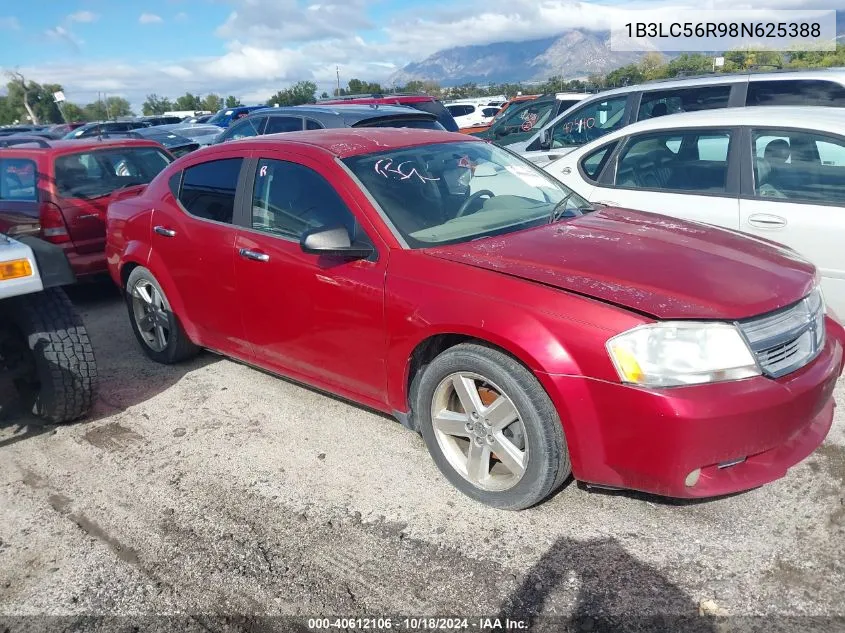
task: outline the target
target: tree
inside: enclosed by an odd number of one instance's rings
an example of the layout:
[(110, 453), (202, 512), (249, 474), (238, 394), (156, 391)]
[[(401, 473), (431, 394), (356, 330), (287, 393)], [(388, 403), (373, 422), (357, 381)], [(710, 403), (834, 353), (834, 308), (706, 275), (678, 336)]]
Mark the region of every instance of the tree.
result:
[(147, 95), (146, 101), (142, 104), (142, 110), (143, 114), (148, 116), (153, 115), (161, 115), (168, 111), (173, 111), (173, 105), (169, 99), (165, 97), (163, 98), (158, 97), (155, 93)]
[(8, 86), (10, 103), (14, 107), (16, 101), (20, 99), (21, 103), (26, 111), (30, 121), (34, 124), (38, 124), (39, 120), (30, 102), (30, 97), (36, 84), (27, 81), (22, 73), (15, 71), (8, 71), (7, 74), (10, 80)]
[(225, 108), (232, 108), (237, 107), (242, 105), (239, 99), (232, 95), (228, 95), (225, 100)]
[(86, 120), (85, 110), (75, 103), (69, 102), (65, 102), (62, 107), (65, 117), (68, 122), (74, 122)]
[(301, 81), (284, 90), (279, 91), (267, 101), (267, 105), (272, 106), (276, 105), (283, 106), (299, 105), (309, 103), (314, 103), (317, 86), (313, 82), (307, 81)]
[(18, 117), (16, 109), (12, 107), (12, 106), (7, 96), (0, 96), (0, 125), (5, 125), (14, 123), (18, 121)]
[(212, 93), (208, 95), (202, 100), (200, 109), (213, 112), (217, 112), (219, 110), (223, 107), (223, 102), (222, 98), (218, 95)]
[(194, 111), (202, 109), (201, 106), (201, 101), (200, 97), (194, 95), (187, 91), (186, 94), (176, 99), (174, 105), (174, 109), (178, 111)]
[(105, 120), (109, 117), (106, 110), (105, 103), (101, 100), (100, 100), (87, 104), (83, 109), (84, 118), (88, 121), (96, 121)]
[(325, 91), (323, 91), (320, 96), (320, 99), (326, 99), (330, 98), (330, 95)]
[(417, 80), (412, 80), (407, 83), (402, 89), (401, 91), (415, 93), (424, 91), (424, 82)]
[(354, 78), (349, 80), (345, 94), (359, 94), (382, 93), (383, 89), (380, 84), (372, 82), (366, 82)]
[(106, 98), (105, 102), (108, 115), (111, 118), (130, 116), (134, 115), (129, 102), (125, 98), (114, 96)]
[(640, 72), (646, 80), (661, 78), (666, 66), (666, 60), (664, 55), (659, 52), (652, 51), (645, 54), (640, 60), (638, 64)]

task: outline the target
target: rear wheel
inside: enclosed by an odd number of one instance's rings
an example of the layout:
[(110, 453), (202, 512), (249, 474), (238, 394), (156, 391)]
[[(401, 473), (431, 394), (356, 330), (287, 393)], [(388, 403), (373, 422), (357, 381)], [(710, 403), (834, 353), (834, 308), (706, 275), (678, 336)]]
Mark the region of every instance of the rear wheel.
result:
[(0, 306), (0, 312), (4, 318), (0, 330), (0, 356), (26, 408), (36, 415), (54, 423), (70, 422), (81, 417), (90, 411), (95, 400), (98, 380), (96, 363), (89, 337), (80, 317), (61, 288), (52, 288), (40, 292), (5, 299)]
[(183, 330), (177, 317), (173, 312), (165, 294), (158, 282), (149, 270), (139, 266), (132, 270), (126, 284), (126, 303), (133, 331), (140, 345), (148, 357), (157, 362), (165, 364), (172, 364), (190, 358), (198, 353), (199, 348), (192, 343)]
[(476, 344), (462, 344), (447, 350), (434, 359), (423, 371), (416, 394), (415, 410), (419, 417), (422, 435), (436, 464), (449, 481), (467, 495), (481, 502), (498, 508), (515, 510), (527, 508), (543, 500), (557, 488), (572, 471), (559, 417), (550, 399), (531, 372), (510, 356), (494, 349)]

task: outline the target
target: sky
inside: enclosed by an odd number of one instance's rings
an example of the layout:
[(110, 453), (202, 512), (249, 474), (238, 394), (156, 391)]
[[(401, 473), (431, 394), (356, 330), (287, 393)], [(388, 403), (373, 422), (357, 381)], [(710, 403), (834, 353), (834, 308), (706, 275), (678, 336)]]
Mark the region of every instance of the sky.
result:
[(96, 100), (99, 92), (127, 98), (137, 111), (148, 93), (174, 98), (185, 93), (235, 95), (245, 103), (262, 103), (278, 90), (303, 79), (316, 82), (320, 91), (332, 89), (339, 66), (342, 86), (351, 78), (385, 82), (396, 69), (447, 47), (503, 41), (520, 41), (551, 36), (570, 28), (607, 28), (608, 16), (618, 8), (644, 7), (671, 10), (676, 6), (724, 8), (845, 8), (845, 0), (702, 0), (589, 0), (227, 0), (0, 0), (0, 70), (16, 69), (38, 83), (61, 83), (69, 100), (82, 104)]

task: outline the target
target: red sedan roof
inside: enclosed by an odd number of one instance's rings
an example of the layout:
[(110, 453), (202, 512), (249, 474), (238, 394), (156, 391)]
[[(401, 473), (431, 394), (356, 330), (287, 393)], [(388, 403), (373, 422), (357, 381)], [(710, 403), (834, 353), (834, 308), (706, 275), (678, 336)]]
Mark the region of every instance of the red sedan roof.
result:
[(332, 128), (327, 129), (275, 134), (228, 142), (222, 145), (210, 146), (216, 148), (224, 147), (229, 150), (234, 147), (253, 148), (261, 144), (269, 144), (276, 145), (282, 142), (309, 145), (325, 150), (340, 158), (379, 152), (394, 149), (446, 142), (484, 142), (483, 140), (463, 134), (436, 130), (408, 128)]

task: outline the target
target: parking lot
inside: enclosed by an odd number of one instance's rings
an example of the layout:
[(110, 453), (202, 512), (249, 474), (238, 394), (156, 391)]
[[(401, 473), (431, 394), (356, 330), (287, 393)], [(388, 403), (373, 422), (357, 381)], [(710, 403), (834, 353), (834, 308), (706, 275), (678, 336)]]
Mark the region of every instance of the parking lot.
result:
[[(845, 418), (840, 407), (825, 445), (784, 479), (748, 493), (697, 503), (676, 503), (644, 495), (590, 491), (572, 483), (540, 507), (517, 513), (499, 512), (468, 500), (440, 476), (420, 439), (389, 418), (207, 353), (184, 365), (162, 366), (148, 361), (133, 338), (123, 303), (114, 288), (104, 282), (71, 290), (94, 342), (101, 375), (100, 397), (91, 417), (81, 422), (59, 427), (46, 426), (13, 410), (4, 410), (0, 440), (0, 603), (8, 630), (48, 628), (46, 621), (18, 616), (181, 614), (180, 630), (260, 630), (208, 614), (328, 616), (430, 615), (491, 616), (556, 616), (586, 631), (604, 619), (633, 626), (655, 613), (689, 616), (711, 631), (732, 620), (708, 620), (698, 615), (765, 616), (763, 630), (796, 628), (778, 616), (824, 616), (814, 622), (823, 630), (843, 626), (845, 588)], [(839, 381), (838, 401), (845, 399), (845, 381)]]

